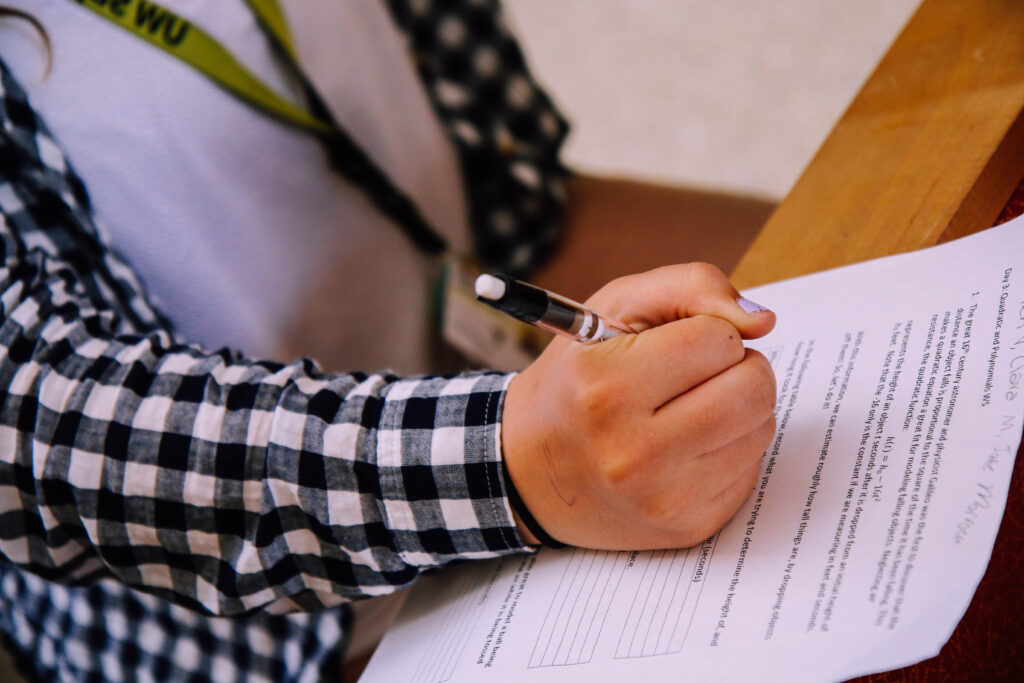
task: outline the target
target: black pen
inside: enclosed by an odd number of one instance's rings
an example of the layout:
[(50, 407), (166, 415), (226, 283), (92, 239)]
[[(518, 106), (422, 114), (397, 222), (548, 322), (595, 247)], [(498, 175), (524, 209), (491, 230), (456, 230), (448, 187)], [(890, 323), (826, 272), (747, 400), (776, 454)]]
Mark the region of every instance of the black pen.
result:
[(479, 276), (474, 284), (477, 299), (514, 317), (549, 332), (566, 336), (580, 342), (594, 342), (606, 340), (622, 334), (635, 334), (634, 330), (625, 325), (600, 314), (584, 305), (548, 291), (504, 275), (484, 275)]

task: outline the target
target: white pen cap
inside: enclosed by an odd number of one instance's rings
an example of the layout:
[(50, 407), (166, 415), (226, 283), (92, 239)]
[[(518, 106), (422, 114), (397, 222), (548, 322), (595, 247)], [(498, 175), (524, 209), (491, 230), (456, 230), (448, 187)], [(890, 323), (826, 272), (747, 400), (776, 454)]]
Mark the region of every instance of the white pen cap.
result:
[(502, 280), (492, 275), (486, 274), (482, 274), (475, 280), (475, 296), (494, 301), (500, 300), (506, 294), (506, 283)]

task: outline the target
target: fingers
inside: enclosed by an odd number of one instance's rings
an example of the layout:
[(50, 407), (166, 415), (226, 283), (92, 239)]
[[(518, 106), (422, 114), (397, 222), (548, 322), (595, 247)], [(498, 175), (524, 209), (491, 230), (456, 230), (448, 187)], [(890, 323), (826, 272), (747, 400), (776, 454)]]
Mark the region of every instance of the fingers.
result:
[(654, 416), (655, 432), (665, 439), (665, 452), (672, 452), (674, 444), (685, 444), (689, 453), (711, 453), (732, 442), (740, 436), (754, 430), (772, 415), (776, 399), (776, 386), (774, 374), (766, 358), (755, 350), (746, 349), (743, 360), (701, 384), (674, 398), (659, 409)]
[(775, 316), (771, 311), (742, 297), (718, 268), (702, 262), (667, 266), (643, 273), (618, 279), (598, 291), (587, 303), (596, 309), (640, 331), (678, 320), (703, 315), (715, 316), (731, 323), (747, 339), (763, 336), (775, 326)]
[(694, 458), (681, 459), (675, 462), (676, 472), (663, 478), (664, 486), (663, 491), (651, 493), (651, 499), (670, 501), (671, 505), (652, 510), (655, 514), (649, 521), (652, 527), (667, 535), (651, 534), (657, 540), (656, 545), (684, 547), (699, 543), (723, 527), (735, 514), (749, 496), (760, 474), (762, 455), (770, 443), (775, 431), (775, 417), (770, 415), (768, 420), (720, 449)]
[(776, 424), (773, 415), (762, 425), (719, 450), (702, 456), (701, 460), (717, 476), (709, 480), (707, 488), (708, 498), (700, 513), (694, 517), (694, 524), (698, 525), (697, 534), (702, 540), (723, 527), (736, 513), (748, 498), (755, 486), (761, 471), (762, 455), (774, 436)]
[(730, 323), (718, 318), (703, 315), (672, 322), (643, 332), (616, 354), (610, 371), (623, 373), (644, 396), (645, 406), (652, 411), (742, 361), (746, 355), (739, 333)]

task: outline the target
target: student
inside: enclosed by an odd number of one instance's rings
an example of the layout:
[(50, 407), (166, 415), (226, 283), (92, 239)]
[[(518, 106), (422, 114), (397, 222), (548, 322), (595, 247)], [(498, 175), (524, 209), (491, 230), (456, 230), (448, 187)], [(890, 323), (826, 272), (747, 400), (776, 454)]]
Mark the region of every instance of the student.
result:
[[(557, 236), (566, 175), (556, 156), (566, 127), (529, 75), (492, 2), (286, 2), (288, 34), (275, 33), (253, 13), (276, 3), (165, 1), (169, 13), (154, 3), (7, 2), (40, 22), (51, 41), (50, 63), (27, 25), (5, 18), (0, 29), (0, 307), (0, 601), (0, 623), (12, 649), (34, 677), (67, 680), (311, 680), (331, 670), (352, 626), (347, 602), (408, 587), (424, 569), (527, 550), (539, 540), (520, 518), (560, 542), (602, 548), (674, 547), (698, 542), (724, 524), (747, 496), (773, 428), (774, 382), (767, 362), (740, 342), (769, 332), (773, 314), (741, 299), (718, 269), (700, 264), (669, 266), (613, 281), (589, 303), (641, 333), (591, 346), (556, 340), (521, 374), (480, 371), (428, 376), (437, 344), (427, 304), (442, 252), (473, 252), (490, 268), (526, 275), (561, 244), (541, 274), (558, 283), (573, 255), (587, 252), (588, 225)], [(202, 30), (273, 89), (316, 111), (320, 99), (359, 149), (266, 115), (166, 48)], [(148, 44), (117, 24), (118, 11), (164, 46)], [(327, 374), (310, 361), (272, 362), (310, 353), (344, 372)], [(570, 205), (589, 190), (586, 182), (571, 181)], [(511, 483), (523, 498), (518, 512), (508, 502)], [(629, 237), (641, 239), (656, 226), (640, 225)], [(301, 70), (282, 67), (293, 50)]]

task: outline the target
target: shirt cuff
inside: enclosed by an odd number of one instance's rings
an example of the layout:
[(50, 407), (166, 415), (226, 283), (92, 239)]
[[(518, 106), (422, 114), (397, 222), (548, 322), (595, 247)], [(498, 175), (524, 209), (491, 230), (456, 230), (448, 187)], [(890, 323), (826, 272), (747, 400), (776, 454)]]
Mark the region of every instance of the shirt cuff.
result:
[(399, 555), (409, 565), (422, 567), (443, 564), (456, 559), (482, 559), (529, 549), (517, 532), (504, 484), (501, 445), (501, 419), (507, 387), (514, 374), (469, 373), (450, 378), (410, 378), (396, 381), (385, 394), (377, 436), (376, 451), (380, 476), (383, 514)]

